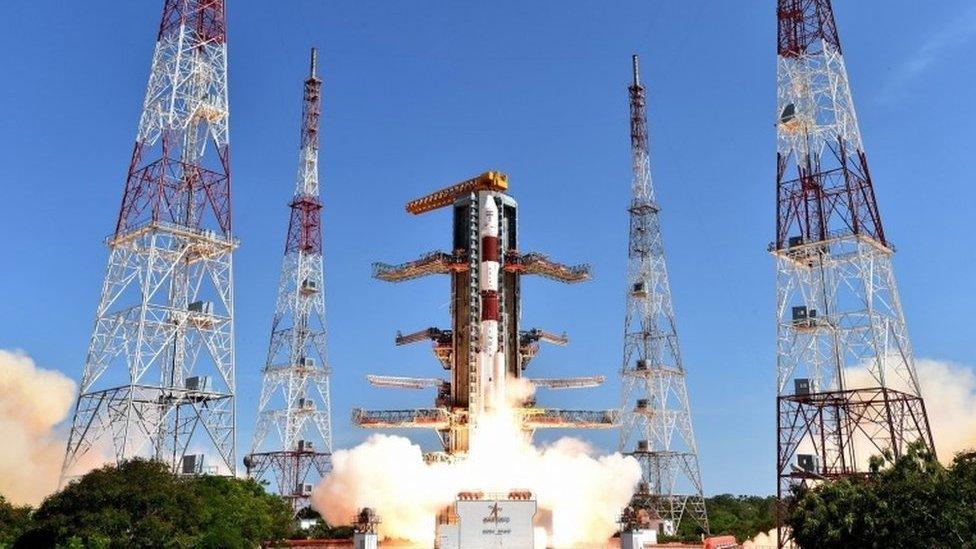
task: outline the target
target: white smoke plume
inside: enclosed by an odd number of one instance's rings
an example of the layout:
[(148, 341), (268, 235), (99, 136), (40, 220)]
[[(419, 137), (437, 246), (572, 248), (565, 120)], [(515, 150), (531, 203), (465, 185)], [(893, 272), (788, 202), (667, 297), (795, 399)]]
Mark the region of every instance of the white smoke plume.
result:
[(961, 451), (976, 450), (976, 373), (973, 369), (957, 364), (932, 360), (920, 360), (917, 365), (921, 387), (937, 451), (941, 461), (948, 463)]
[[(976, 450), (976, 372), (971, 368), (952, 362), (928, 359), (917, 359), (915, 364), (937, 453), (942, 463), (950, 463), (958, 452), (969, 450)], [(845, 379), (848, 387), (855, 388), (877, 385), (865, 367), (848, 369), (845, 373)], [(908, 390), (897, 382), (889, 383), (895, 390)]]
[(353, 449), (336, 451), (333, 456), (333, 471), (315, 488), (312, 505), (332, 524), (345, 524), (360, 507), (373, 507), (381, 517), (380, 532), (383, 536), (406, 539), (429, 546), (433, 543), (435, 515), (453, 504), (459, 491), (507, 492), (513, 489), (529, 489), (536, 495), (540, 510), (552, 512), (552, 543), (560, 547), (583, 543), (603, 543), (616, 531), (618, 514), (627, 503), (640, 477), (640, 468), (635, 459), (617, 454), (600, 456), (585, 442), (571, 438), (563, 438), (550, 445), (536, 447), (524, 436), (514, 413), (507, 408), (479, 419), (478, 429), (472, 433), (469, 455), (460, 462), (426, 464), (420, 447), (404, 437), (377, 434)]
[(46, 496), (56, 490), (65, 449), (65, 441), (55, 430), (55, 426), (66, 418), (73, 403), (75, 384), (60, 372), (37, 367), (33, 360), (21, 352), (0, 350), (0, 436), (3, 446), (0, 456), (0, 493), (13, 503), (36, 505)]

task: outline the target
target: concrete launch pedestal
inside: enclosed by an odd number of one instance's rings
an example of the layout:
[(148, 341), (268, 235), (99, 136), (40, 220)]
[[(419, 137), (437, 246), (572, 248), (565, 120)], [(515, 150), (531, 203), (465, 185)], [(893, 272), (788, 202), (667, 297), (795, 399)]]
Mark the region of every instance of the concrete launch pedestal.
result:
[(481, 492), (463, 492), (459, 494), (455, 504), (453, 516), (447, 517), (437, 525), (438, 549), (499, 549), (503, 548), (534, 549), (534, 519), (537, 509), (537, 503), (529, 491), (512, 491), (506, 494), (485, 494)]

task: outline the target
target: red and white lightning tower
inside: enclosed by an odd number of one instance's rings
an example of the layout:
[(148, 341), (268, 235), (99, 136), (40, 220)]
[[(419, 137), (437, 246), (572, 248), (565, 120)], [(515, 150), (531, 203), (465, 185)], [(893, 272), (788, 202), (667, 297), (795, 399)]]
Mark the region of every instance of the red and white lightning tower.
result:
[(249, 476), (260, 478), (271, 472), (276, 482), (279, 494), (291, 503), (296, 512), (308, 505), (312, 487), (311, 476), (322, 477), (329, 471), (332, 448), (331, 412), (329, 384), (330, 371), (326, 362), (326, 345), (323, 255), (318, 165), (322, 82), (316, 74), (316, 50), (312, 48), (310, 72), (304, 86), (298, 177), (294, 196), (290, 204), (291, 213), (267, 360), (263, 370), (263, 385), (259, 403), (259, 414), (250, 454), (244, 460)]
[[(62, 476), (72, 474), (77, 460), (94, 447), (113, 447), (117, 460), (143, 455), (162, 460), (178, 473), (235, 472), (235, 366), (233, 320), (232, 252), (238, 245), (231, 231), (231, 195), (225, 4), (223, 0), (165, 0), (146, 96), (115, 231), (108, 239), (110, 254), (71, 429)], [(203, 457), (214, 462), (204, 466)]]
[[(866, 473), (867, 458), (873, 454), (902, 455), (907, 444), (922, 440), (930, 449), (934, 448), (892, 267), (893, 250), (884, 231), (858, 126), (830, 0), (778, 0), (777, 127), (777, 201), (776, 238), (770, 248), (777, 262), (777, 453), (778, 493), (783, 511), (794, 486)], [(862, 370), (858, 380), (849, 375), (852, 369)], [(780, 547), (788, 541), (780, 535)]]
[(620, 435), (620, 450), (633, 456), (641, 463), (643, 481), (631, 504), (648, 510), (662, 525), (666, 533), (674, 533), (687, 512), (707, 533), (708, 523), (700, 477), (697, 447), (693, 430), (683, 362), (680, 352), (657, 204), (651, 178), (644, 88), (639, 79), (638, 57), (633, 57), (633, 81), (629, 89), (633, 173), (628, 258), (628, 284), (622, 374), (622, 401)]

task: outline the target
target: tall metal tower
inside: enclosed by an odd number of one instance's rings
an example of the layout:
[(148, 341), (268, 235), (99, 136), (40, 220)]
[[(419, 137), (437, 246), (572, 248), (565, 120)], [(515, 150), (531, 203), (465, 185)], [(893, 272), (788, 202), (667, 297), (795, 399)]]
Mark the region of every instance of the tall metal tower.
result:
[[(898, 458), (907, 444), (919, 440), (934, 448), (891, 263), (893, 250), (884, 232), (861, 139), (830, 0), (778, 0), (777, 182), (776, 238), (770, 247), (777, 264), (777, 451), (778, 495), (783, 509), (794, 486), (865, 473), (867, 456), (886, 452)], [(852, 386), (845, 378), (850, 368), (865, 369), (870, 382)]]
[[(629, 89), (633, 176), (628, 257), (628, 285), (622, 373), (622, 403), (620, 433), (620, 449), (635, 457), (642, 466), (643, 482), (635, 496), (633, 504), (647, 509), (661, 521), (665, 533), (674, 533), (687, 512), (707, 533), (708, 523), (700, 477), (697, 447), (693, 431), (684, 368), (680, 353), (657, 204), (651, 179), (645, 104), (645, 90), (639, 79), (638, 56), (632, 57), (633, 81)], [(636, 446), (630, 446), (631, 438), (636, 438)]]
[[(316, 74), (317, 52), (312, 48), (310, 71), (304, 85), (298, 176), (294, 197), (290, 204), (291, 213), (267, 359), (263, 371), (263, 385), (259, 403), (259, 414), (250, 454), (243, 459), (249, 476), (262, 477), (269, 473), (275, 478), (279, 494), (291, 503), (296, 512), (308, 505), (312, 487), (310, 476), (324, 476), (329, 470), (332, 451), (332, 432), (329, 378), (330, 370), (326, 362), (326, 346), (323, 256), (318, 172), (319, 124), (321, 109), (321, 81)], [(275, 436), (269, 441), (268, 436), (273, 430)]]
[[(146, 96), (115, 231), (107, 240), (110, 254), (71, 429), (61, 478), (70, 473), (77, 460), (95, 446), (107, 447), (109, 439), (118, 460), (147, 454), (181, 473), (235, 473), (235, 364), (233, 326), (232, 252), (238, 244), (231, 231), (231, 195), (225, 4), (223, 0), (165, 0)], [(205, 467), (204, 456), (213, 463)]]

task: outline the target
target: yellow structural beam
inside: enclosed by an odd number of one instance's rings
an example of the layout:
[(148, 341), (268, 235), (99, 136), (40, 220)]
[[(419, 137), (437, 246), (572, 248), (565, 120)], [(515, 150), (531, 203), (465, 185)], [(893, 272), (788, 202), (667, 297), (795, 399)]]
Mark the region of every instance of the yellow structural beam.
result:
[(506, 191), (508, 187), (508, 179), (506, 174), (496, 171), (489, 171), (480, 175), (437, 191), (407, 203), (405, 207), (406, 211), (412, 214), (417, 215), (450, 205), (459, 197), (473, 192), (486, 191)]

